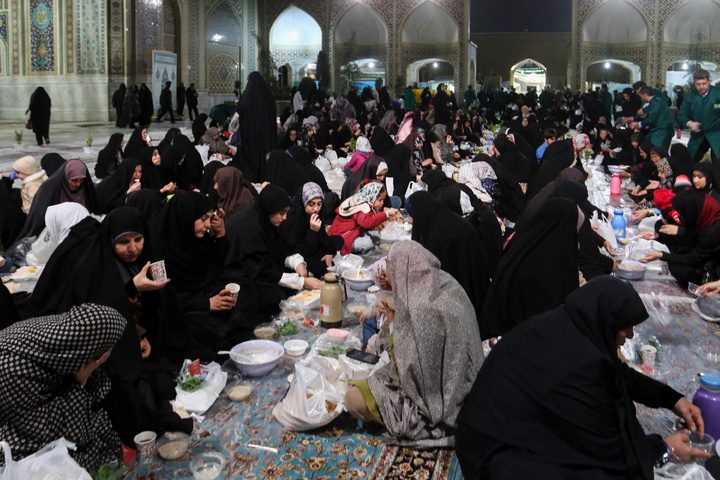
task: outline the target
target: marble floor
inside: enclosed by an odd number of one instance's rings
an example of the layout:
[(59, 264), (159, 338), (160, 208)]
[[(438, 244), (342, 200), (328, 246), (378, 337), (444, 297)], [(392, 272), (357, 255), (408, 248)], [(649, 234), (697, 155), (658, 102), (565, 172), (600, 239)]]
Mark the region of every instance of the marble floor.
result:
[[(15, 160), (23, 156), (30, 155), (35, 157), (38, 162), (47, 153), (56, 152), (66, 159), (77, 158), (83, 161), (89, 165), (93, 165), (96, 161), (98, 153), (106, 144), (111, 134), (119, 132), (124, 133), (126, 142), (130, 137), (132, 130), (128, 128), (122, 129), (115, 127), (114, 122), (100, 123), (51, 123), (50, 132), (51, 145), (37, 146), (33, 132), (24, 128), (24, 124), (0, 124), (0, 173), (5, 174), (12, 173), (12, 166)], [(183, 134), (187, 135), (192, 139), (191, 129), (192, 121), (179, 121), (174, 125), (167, 121), (160, 124), (153, 123), (148, 130), (155, 146), (164, 138), (166, 131), (172, 127), (180, 128)], [(15, 131), (22, 131), (22, 142), (18, 145), (15, 139)], [(92, 148), (87, 148), (88, 134), (92, 134)], [(92, 173), (94, 168), (89, 168)]]

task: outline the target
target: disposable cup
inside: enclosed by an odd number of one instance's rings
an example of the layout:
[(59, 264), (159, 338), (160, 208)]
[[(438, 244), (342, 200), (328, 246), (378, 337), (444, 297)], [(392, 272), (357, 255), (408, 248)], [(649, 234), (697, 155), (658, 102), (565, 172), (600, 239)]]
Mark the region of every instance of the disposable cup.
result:
[(150, 265), (150, 271), (153, 281), (158, 282), (163, 282), (167, 280), (167, 277), (164, 260), (159, 261), (155, 262)]
[(151, 462), (154, 456), (155, 450), (156, 433), (151, 431), (145, 431), (135, 435), (134, 440), (135, 444), (141, 464), (146, 464)]
[(229, 290), (231, 296), (235, 298), (237, 298), (239, 294), (241, 288), (239, 284), (235, 283), (230, 283), (225, 286), (225, 290)]
[(643, 365), (650, 368), (654, 368), (655, 364), (657, 350), (655, 346), (649, 345), (643, 345), (641, 348)]

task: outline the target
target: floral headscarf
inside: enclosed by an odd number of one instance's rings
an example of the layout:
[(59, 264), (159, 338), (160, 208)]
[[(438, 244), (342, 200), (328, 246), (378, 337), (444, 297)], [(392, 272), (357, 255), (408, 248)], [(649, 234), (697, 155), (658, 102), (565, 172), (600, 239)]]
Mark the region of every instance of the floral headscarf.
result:
[(377, 182), (370, 182), (364, 186), (356, 193), (344, 201), (339, 208), (339, 214), (345, 217), (353, 215), (360, 212), (367, 213), (371, 211), (373, 204), (384, 187), (383, 183)]
[(585, 134), (577, 134), (573, 136), (573, 143), (575, 151), (581, 151), (586, 149), (590, 144), (589, 137)]

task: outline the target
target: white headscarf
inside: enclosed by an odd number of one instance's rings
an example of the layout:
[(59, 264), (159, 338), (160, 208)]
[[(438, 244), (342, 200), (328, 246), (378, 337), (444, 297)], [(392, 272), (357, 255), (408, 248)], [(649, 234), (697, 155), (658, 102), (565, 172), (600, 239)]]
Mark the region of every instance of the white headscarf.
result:
[(89, 211), (82, 205), (72, 202), (67, 202), (55, 205), (46, 208), (45, 221), (51, 240), (58, 245), (68, 236), (70, 229), (86, 217), (90, 215)]

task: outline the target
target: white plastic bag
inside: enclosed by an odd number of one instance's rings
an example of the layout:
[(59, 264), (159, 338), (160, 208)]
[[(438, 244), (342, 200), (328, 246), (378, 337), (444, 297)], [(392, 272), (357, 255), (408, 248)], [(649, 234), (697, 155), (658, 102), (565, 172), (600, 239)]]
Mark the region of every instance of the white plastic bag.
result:
[[(332, 169), (330, 161), (325, 157), (327, 156), (319, 156), (315, 161), (315, 166), (323, 172), (327, 172), (331, 170)], [(332, 154), (336, 155), (333, 151)]]
[(356, 271), (364, 264), (364, 259), (358, 255), (350, 254), (343, 256), (338, 254), (333, 258), (333, 262), (336, 267), (338, 276), (342, 276), (345, 270)]
[(273, 408), (273, 415), (286, 428), (295, 431), (305, 431), (325, 426), (339, 416), (344, 410), (344, 398), (326, 378), (323, 374), (306, 366), (299, 362), (296, 366), (294, 378), (284, 398)]
[(596, 210), (591, 217), (591, 225), (599, 229), (598, 233), (607, 241), (610, 243), (613, 249), (617, 249), (617, 240), (615, 235), (614, 230), (609, 222), (599, 217)]
[(17, 461), (12, 461), (10, 445), (3, 441), (0, 445), (4, 451), (5, 463), (5, 469), (0, 471), (0, 480), (91, 480), (90, 474), (77, 463), (69, 454), (68, 449), (75, 450), (75, 444), (61, 438), (50, 443), (34, 454)]
[(390, 362), (389, 352), (385, 351), (380, 356), (379, 361), (374, 365), (350, 358), (345, 355), (340, 355), (338, 358), (338, 363), (343, 375), (341, 378), (347, 382), (364, 380), (368, 378), (377, 370)]
[[(326, 149), (323, 153), (324, 158), (328, 161), (331, 166), (333, 166), (337, 165), (338, 161), (338, 156), (336, 151), (330, 149)], [(317, 166), (317, 162), (316, 160), (316, 164)]]
[(423, 189), (418, 183), (411, 181), (409, 183), (405, 193), (405, 199), (409, 198), (412, 194), (418, 191), (422, 191)]
[(655, 480), (667, 479), (690, 480), (711, 480), (714, 478), (703, 466), (695, 464), (683, 464), (669, 463), (661, 468), (656, 468), (654, 471), (654, 476)]
[(32, 244), (30, 251), (26, 254), (26, 261), (29, 266), (44, 266), (47, 262), (52, 254), (58, 246), (56, 242), (52, 240), (49, 232), (47, 226)]
[[(193, 392), (188, 392), (181, 389), (179, 385), (175, 386), (176, 394), (175, 402), (185, 408), (189, 413), (204, 414), (214, 403), (225, 386), (227, 381), (227, 373), (222, 370), (219, 364), (212, 362), (210, 364), (201, 366), (201, 371), (206, 373), (205, 381), (200, 389)], [(186, 359), (180, 372), (180, 376), (183, 378), (188, 374), (189, 366), (192, 361)]]

